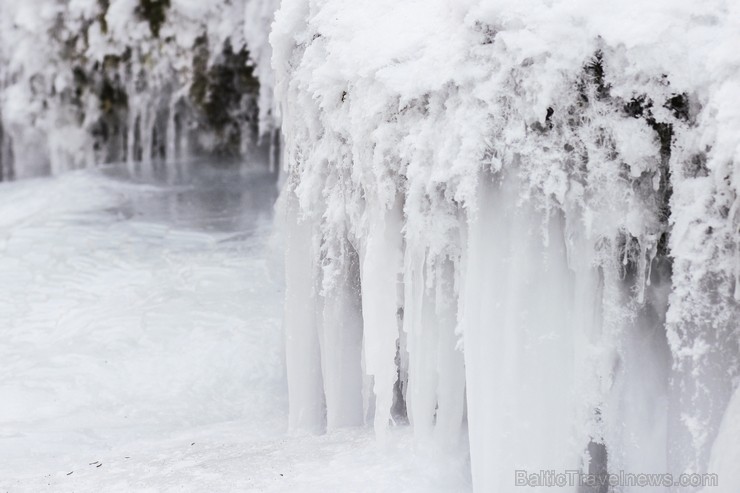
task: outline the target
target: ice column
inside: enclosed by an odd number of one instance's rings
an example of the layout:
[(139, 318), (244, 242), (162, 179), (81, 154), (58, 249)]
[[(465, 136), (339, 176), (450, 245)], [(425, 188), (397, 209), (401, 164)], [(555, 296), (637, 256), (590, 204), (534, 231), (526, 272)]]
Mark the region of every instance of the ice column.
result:
[(375, 411), (374, 422), (376, 431), (382, 439), (390, 420), (394, 388), (398, 375), (395, 361), (399, 336), (398, 301), (399, 276), (402, 265), (401, 207), (398, 203), (388, 210), (378, 206), (369, 208), (369, 230), (364, 250), (362, 254), (362, 309), (364, 325), (363, 353), (366, 373), (374, 378)]
[[(487, 173), (481, 177), (477, 214), (470, 222), (462, 318), (464, 336), (469, 428), (474, 491), (513, 491), (516, 470), (576, 470), (586, 443), (576, 439), (577, 382), (576, 335), (571, 320), (574, 286), (573, 274), (568, 268), (562, 218), (557, 213), (548, 219), (525, 200), (520, 200), (520, 186), (512, 171), (495, 183)], [(564, 492), (576, 492), (575, 488), (563, 488)]]
[(286, 356), (289, 399), (289, 428), (295, 431), (301, 430), (315, 432), (321, 432), (325, 426), (325, 409), (316, 308), (316, 288), (317, 270), (315, 265), (314, 244), (314, 234), (311, 220), (301, 217), (296, 196), (291, 192), (286, 192), (286, 300), (285, 304)]
[(358, 426), (363, 424), (362, 376), (361, 357), (363, 330), (361, 298), (359, 256), (348, 240), (343, 240), (343, 257), (337, 261), (337, 265), (327, 265), (324, 270), (336, 272), (338, 276), (322, 295), (323, 307), (320, 330), (321, 358), (327, 417), (327, 428), (333, 429), (345, 426)]

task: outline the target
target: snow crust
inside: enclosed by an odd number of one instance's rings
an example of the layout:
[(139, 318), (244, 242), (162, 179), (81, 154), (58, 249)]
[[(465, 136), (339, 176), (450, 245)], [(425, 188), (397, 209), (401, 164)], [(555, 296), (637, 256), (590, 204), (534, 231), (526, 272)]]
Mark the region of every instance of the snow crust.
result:
[[(287, 246), (287, 330), (308, 349), (293, 360), (301, 369), (288, 373), (292, 426), (318, 430), (355, 417), (359, 386), (342, 382), (327, 361), (346, 360), (345, 372), (361, 372), (364, 415), (382, 438), (391, 424), (409, 420), (420, 443), (469, 437), (474, 490), (508, 491), (516, 469), (570, 469), (636, 472), (703, 472), (739, 374), (740, 250), (740, 111), (734, 101), (740, 100), (740, 9), (736, 1), (656, 2), (457, 0), (359, 2), (283, 0), (271, 33), (277, 97), (283, 124), (287, 175), (284, 199), (288, 227), (299, 232)], [(326, 303), (347, 295), (345, 278), (360, 277), (347, 312), (347, 337), (356, 340), (356, 318), (362, 318), (362, 349), (345, 342), (322, 313)], [(336, 385), (346, 389), (344, 401), (330, 398)], [(608, 458), (592, 457), (601, 446)]]

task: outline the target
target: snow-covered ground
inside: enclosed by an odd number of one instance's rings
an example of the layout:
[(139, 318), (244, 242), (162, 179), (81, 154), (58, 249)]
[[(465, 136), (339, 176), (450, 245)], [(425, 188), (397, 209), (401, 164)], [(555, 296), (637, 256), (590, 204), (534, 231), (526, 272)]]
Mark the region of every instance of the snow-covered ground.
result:
[(281, 253), (273, 234), (273, 205), (277, 194), (273, 179), (263, 171), (201, 165), (161, 173), (147, 169), (107, 168), (0, 185), (0, 491), (371, 491), (468, 491), (466, 454), (451, 458), (415, 445), (407, 429), (396, 428), (386, 443), (379, 444), (370, 430), (361, 427), (320, 436), (287, 434), (287, 405), (283, 358)]

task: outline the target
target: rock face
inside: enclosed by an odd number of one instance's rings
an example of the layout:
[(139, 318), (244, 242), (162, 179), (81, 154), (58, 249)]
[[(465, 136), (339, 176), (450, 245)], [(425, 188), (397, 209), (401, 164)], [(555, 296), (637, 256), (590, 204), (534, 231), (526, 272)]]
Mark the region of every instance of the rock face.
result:
[(640, 3), (459, 0), (357, 2), (284, 0), (271, 35), (283, 127), (288, 178), (284, 201), (289, 225), (286, 320), (292, 427), (315, 430), (372, 421), (381, 437), (391, 423), (409, 420), (420, 440), (449, 444), (468, 435), (475, 491), (511, 491), (516, 470), (577, 470), (601, 474), (706, 472), (712, 447), (740, 373), (738, 344), (740, 317), (740, 110), (729, 102), (740, 99), (739, 6), (729, 1)]
[[(260, 122), (269, 120), (271, 108), (259, 109), (260, 94), (272, 92), (269, 88), (261, 89), (253, 64), (266, 48), (267, 32), (245, 33), (246, 1), (199, 2), (186, 0), (34, 0), (27, 2), (2, 2), (0, 24), (0, 167), (4, 179), (62, 171), (102, 162), (168, 160), (206, 155), (233, 158), (241, 157), (257, 144), (261, 133), (269, 134), (272, 127)], [(266, 25), (252, 22), (249, 29), (265, 29)], [(255, 44), (247, 47), (248, 35)]]

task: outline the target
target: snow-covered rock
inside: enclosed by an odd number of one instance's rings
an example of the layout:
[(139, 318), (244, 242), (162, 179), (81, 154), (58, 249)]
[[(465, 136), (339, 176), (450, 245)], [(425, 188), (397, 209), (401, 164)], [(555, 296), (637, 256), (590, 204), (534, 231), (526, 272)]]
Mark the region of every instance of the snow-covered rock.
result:
[[(478, 0), (341, 1), (283, 0), (271, 35), (277, 99), (283, 124), (287, 177), (283, 201), (292, 235), (288, 237), (287, 316), (291, 425), (316, 430), (356, 422), (358, 404), (381, 437), (390, 424), (409, 419), (421, 442), (469, 438), (475, 491), (511, 491), (515, 470), (571, 470), (646, 473), (706, 472), (711, 448), (740, 373), (738, 344), (740, 317), (740, 108), (740, 51), (740, 5), (727, 0), (650, 2)], [(345, 330), (337, 330), (337, 313), (345, 319)]]
[[(271, 87), (267, 38), (270, 18), (275, 6), (264, 0), (248, 0), (207, 2), (182, 0), (32, 0), (25, 2), (0, 1), (0, 144), (3, 175), (7, 178), (59, 172), (101, 162), (168, 160), (206, 154), (234, 157), (245, 155), (261, 134), (272, 135)], [(259, 77), (267, 78), (261, 89)]]

